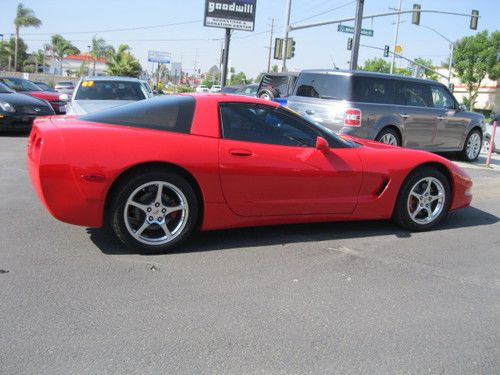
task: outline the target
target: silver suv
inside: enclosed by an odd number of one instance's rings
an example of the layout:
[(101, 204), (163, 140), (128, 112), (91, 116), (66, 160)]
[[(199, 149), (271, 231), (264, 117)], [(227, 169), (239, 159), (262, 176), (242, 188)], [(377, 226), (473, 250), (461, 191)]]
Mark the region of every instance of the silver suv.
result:
[(287, 103), (288, 107), (339, 133), (375, 140), (389, 144), (438, 152), (459, 151), (464, 159), (470, 161), (477, 159), (481, 149), (484, 127), (484, 116), (463, 110), (446, 86), (434, 81), (409, 77), (358, 71), (320, 70), (305, 70), (300, 73)]

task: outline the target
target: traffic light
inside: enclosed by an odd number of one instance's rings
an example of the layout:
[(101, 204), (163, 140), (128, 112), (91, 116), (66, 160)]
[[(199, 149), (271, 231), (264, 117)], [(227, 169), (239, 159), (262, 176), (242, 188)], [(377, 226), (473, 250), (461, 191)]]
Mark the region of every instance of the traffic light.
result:
[(352, 50), (353, 40), (353, 38), (349, 37), (347, 41), (347, 50)]
[(388, 57), (389, 55), (390, 46), (389, 45), (385, 45), (384, 49), (384, 53), (383, 55), (384, 57)]
[(275, 38), (274, 51), (274, 59), (281, 60), (282, 58), (283, 40), (284, 39), (279, 38)]
[(293, 58), (295, 54), (294, 55), (295, 47), (295, 40), (294, 42), (293, 38), (288, 38), (287, 42), (286, 51), (286, 58), (289, 59)]
[(420, 13), (421, 5), (419, 4), (413, 4), (413, 10), (414, 10), (412, 14), (412, 24), (419, 25), (420, 23), (420, 17), (421, 11)]
[(470, 23), (470, 29), (475, 30), (477, 30), (478, 23), (479, 11), (477, 10), (472, 10), (471, 18)]

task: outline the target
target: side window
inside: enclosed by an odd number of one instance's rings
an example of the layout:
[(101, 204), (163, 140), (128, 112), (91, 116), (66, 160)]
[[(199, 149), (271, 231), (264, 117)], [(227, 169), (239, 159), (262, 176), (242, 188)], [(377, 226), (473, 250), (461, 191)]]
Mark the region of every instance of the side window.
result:
[(416, 82), (408, 81), (400, 81), (396, 83), (397, 88), (396, 93), (397, 104), (412, 106), (427, 107), (433, 106), (430, 102), (429, 93), (429, 86), (425, 84)]
[(441, 108), (455, 108), (455, 103), (452, 97), (446, 89), (440, 86), (431, 86), (431, 92), (433, 104), (434, 107)]
[(290, 115), (281, 110), (267, 106), (242, 103), (225, 103), (220, 105), (220, 109), (223, 133), (223, 137), (227, 139), (251, 142), (300, 147), (314, 147), (318, 133)]
[(360, 102), (373, 103), (394, 104), (394, 80), (366, 77), (358, 76), (360, 77), (354, 77), (353, 86), (353, 101)]

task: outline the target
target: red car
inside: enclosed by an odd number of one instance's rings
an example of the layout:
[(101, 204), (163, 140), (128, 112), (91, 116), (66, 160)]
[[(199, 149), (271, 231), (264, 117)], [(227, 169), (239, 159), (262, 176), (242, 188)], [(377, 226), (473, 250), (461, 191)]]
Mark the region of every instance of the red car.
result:
[(46, 91), (43, 90), (31, 81), (22, 78), (14, 77), (0, 77), (0, 82), (4, 84), (13, 90), (19, 93), (29, 95), (37, 98), (46, 100), (50, 103), (56, 114), (66, 114), (66, 101), (60, 99), (61, 94), (56, 92)]
[(330, 131), (274, 103), (256, 98), (221, 94), (197, 94), (158, 97), (78, 117), (55, 117), (36, 120), (29, 138), (28, 149), (29, 174), (36, 191), (51, 214), (61, 221), (89, 227), (102, 227), (106, 221), (125, 244), (151, 252), (166, 251), (179, 244), (197, 229), (203, 230), (289, 223), (392, 218), (406, 229), (419, 231), (432, 228), (444, 219), (447, 212), (470, 205), (472, 181), (465, 172), (448, 160), (431, 153), (401, 148), (363, 139), (341, 138)]

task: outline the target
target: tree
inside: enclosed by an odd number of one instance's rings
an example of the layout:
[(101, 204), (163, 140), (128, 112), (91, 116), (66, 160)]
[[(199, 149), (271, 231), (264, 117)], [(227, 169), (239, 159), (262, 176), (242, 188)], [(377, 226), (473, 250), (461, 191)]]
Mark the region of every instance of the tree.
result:
[[(0, 67), (4, 67), (10, 71), (13, 67), (13, 63), (15, 51), (15, 37), (11, 37), (10, 39), (6, 41), (0, 42)], [(17, 66), (19, 69), (14, 70), (19, 70), (24, 65), (24, 61), (28, 58), (27, 50), (27, 46), (21, 38), (19, 38), (18, 43), (18, 59)]]
[(483, 81), (487, 76), (493, 80), (500, 78), (500, 63), (498, 54), (500, 50), (500, 31), (496, 31), (490, 34), (486, 30), (471, 36), (465, 37), (455, 43), (453, 65), (454, 70), (462, 83), (466, 85), (468, 96), (466, 100), (470, 111), (472, 110), (476, 102), (480, 87)]
[(74, 54), (79, 54), (80, 50), (69, 41), (60, 35), (56, 34), (51, 37), (51, 44), (45, 46), (51, 51), (53, 59), (54, 65), (54, 75), (55, 73), (55, 61), (62, 61), (67, 55)]
[(141, 74), (142, 68), (139, 62), (130, 52), (129, 46), (125, 44), (121, 44), (118, 48), (118, 50), (111, 49), (109, 55), (107, 63), (107, 69), (106, 71), (109, 75), (137, 77)]
[(364, 64), (360, 69), (361, 70), (375, 72), (385, 73), (389, 73), (390, 71), (390, 63), (385, 60), (381, 58), (373, 58), (375, 59), (370, 59), (366, 60)]
[(91, 58), (92, 56), (93, 67), (92, 71), (92, 75), (95, 75), (96, 67), (96, 61), (100, 58), (102, 58), (107, 57), (110, 52), (114, 48), (111, 46), (106, 44), (104, 39), (94, 36), (92, 39), (90, 53)]
[(274, 72), (278, 72), (279, 68), (278, 65), (274, 64), (275, 65), (272, 65), (271, 71)]
[(18, 69), (18, 45), (20, 29), (23, 27), (34, 27), (38, 28), (42, 24), (41, 20), (36, 17), (32, 9), (24, 7), (24, 6), (21, 2), (17, 8), (16, 16), (14, 20), (15, 30), (15, 37), (14, 60), (14, 65), (16, 72)]
[(232, 85), (238, 85), (245, 84), (247, 83), (247, 79), (245, 73), (241, 72), (232, 75), (229, 81), (229, 84)]

